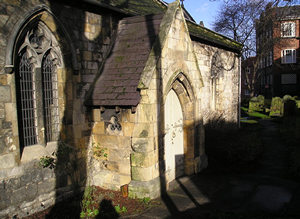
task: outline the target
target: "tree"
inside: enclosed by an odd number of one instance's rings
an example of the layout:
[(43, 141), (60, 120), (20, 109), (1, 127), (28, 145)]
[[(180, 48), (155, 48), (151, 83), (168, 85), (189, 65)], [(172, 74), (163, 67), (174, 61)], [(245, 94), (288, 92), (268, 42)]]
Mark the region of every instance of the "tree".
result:
[(269, 1), (267, 0), (232, 0), (230, 1), (224, 1), (213, 25), (215, 31), (222, 33), (244, 45), (243, 52), (243, 59), (252, 55), (255, 53), (255, 21), (260, 15), (263, 11)]
[[(256, 40), (256, 32), (257, 26), (264, 30), (268, 29), (267, 24), (275, 20), (273, 19), (279, 20), (281, 15), (276, 14), (276, 16), (272, 13), (263, 13), (270, 8), (276, 8), (279, 6), (285, 6), (287, 9), (289, 5), (292, 5), (299, 1), (269, 0), (223, 0), (223, 3), (213, 24), (214, 30), (223, 34), (243, 44), (244, 45), (242, 53), (242, 61), (256, 55), (256, 59), (251, 59), (254, 69), (252, 77), (246, 74), (247, 86), (251, 96), (253, 96), (257, 79), (259, 78), (258, 65), (261, 57), (265, 57), (274, 43), (269, 41), (260, 43), (259, 53), (257, 55)], [(283, 12), (281, 16), (285, 16)]]

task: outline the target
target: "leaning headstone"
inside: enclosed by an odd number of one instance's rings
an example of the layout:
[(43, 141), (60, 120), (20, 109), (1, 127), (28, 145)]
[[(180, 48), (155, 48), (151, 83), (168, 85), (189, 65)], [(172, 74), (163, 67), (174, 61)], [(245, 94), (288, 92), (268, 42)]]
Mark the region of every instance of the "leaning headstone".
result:
[(260, 95), (257, 97), (252, 97), (249, 102), (249, 110), (247, 111), (251, 112), (258, 111), (256, 112), (263, 111), (264, 111), (264, 96)]
[(271, 103), (270, 114), (268, 115), (273, 116), (282, 116), (283, 114), (283, 100), (279, 97), (273, 97)]

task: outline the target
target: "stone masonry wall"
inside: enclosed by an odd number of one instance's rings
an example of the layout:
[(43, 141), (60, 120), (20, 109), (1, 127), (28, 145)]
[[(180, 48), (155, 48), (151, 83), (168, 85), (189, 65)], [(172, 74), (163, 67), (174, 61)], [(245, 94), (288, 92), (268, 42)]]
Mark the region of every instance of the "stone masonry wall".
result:
[(201, 112), (202, 110), (204, 124), (211, 122), (223, 122), (233, 124), (237, 124), (238, 120), (239, 90), (239, 59), (235, 53), (200, 43), (196, 42), (193, 42), (194, 48), (198, 61), (199, 67), (201, 70), (204, 86), (201, 90)]
[[(0, 218), (4, 217), (8, 215), (11, 217), (15, 216), (21, 217), (29, 215), (34, 213), (37, 211), (41, 211), (55, 204), (58, 198), (55, 192), (56, 183), (54, 170), (44, 169), (39, 166), (37, 162), (29, 162), (19, 167), (15, 167), (13, 171), (15, 172), (14, 176), (7, 178), (2, 178), (0, 181), (0, 190), (1, 194), (0, 203)], [(65, 187), (66, 191), (70, 191), (71, 190)], [(65, 197), (68, 193), (64, 193)], [(59, 197), (62, 198), (63, 196)]]
[[(204, 158), (205, 154), (204, 150), (199, 148), (204, 146), (199, 138), (203, 137), (197, 130), (197, 123), (201, 121), (200, 113), (195, 109), (198, 104), (198, 93), (201, 86), (201, 76), (197, 65), (196, 57), (193, 51), (192, 43), (186, 28), (182, 12), (174, 2), (169, 8), (162, 21), (159, 36), (159, 41), (154, 45), (155, 49), (151, 53), (149, 59), (149, 65), (146, 65), (142, 78), (146, 85), (149, 80), (149, 86), (141, 91), (142, 100), (137, 109), (137, 115), (135, 129), (141, 134), (134, 137), (133, 147), (133, 151), (131, 155), (132, 169), (132, 180), (129, 186), (129, 195), (137, 198), (149, 197), (154, 198), (160, 195), (161, 190), (171, 189), (170, 182), (166, 177), (165, 169), (164, 130), (164, 101), (170, 89), (174, 89), (177, 94), (183, 108), (184, 152), (184, 170), (185, 174), (192, 174), (200, 170), (201, 161), (204, 163), (204, 159), (200, 160), (200, 150)], [(152, 60), (160, 58), (158, 62)], [(142, 136), (143, 133), (147, 133), (147, 136)], [(156, 67), (151, 64), (156, 63)], [(196, 138), (198, 145), (196, 145)], [(194, 151), (197, 150), (198, 154)]]
[(131, 180), (130, 156), (131, 150), (132, 134), (135, 123), (135, 114), (132, 113), (130, 109), (124, 109), (117, 113), (114, 109), (106, 109), (102, 114), (98, 108), (93, 110), (94, 117), (91, 140), (88, 155), (88, 184), (93, 185), (100, 186), (104, 188), (115, 190), (119, 190), (122, 185), (128, 184)]
[[(88, 146), (91, 138), (94, 115), (84, 107), (84, 101), (90, 86), (97, 74), (100, 67), (108, 53), (111, 46), (111, 39), (117, 24), (117, 19), (107, 15), (96, 14), (89, 11), (44, 0), (30, 0), (26, 1), (14, 0), (2, 0), (0, 6), (0, 138), (0, 217), (7, 215), (26, 215), (43, 209), (53, 204), (70, 191), (70, 187), (75, 181), (68, 176), (60, 174), (58, 170), (43, 169), (38, 164), (39, 158), (44, 155), (50, 155), (58, 144), (43, 146), (26, 147), (22, 155), (20, 155), (19, 146), (15, 83), (15, 72), (13, 71), (7, 74), (5, 66), (12, 64), (7, 61), (9, 52), (14, 49), (14, 36), (26, 23), (26, 19), (31, 17), (38, 19), (46, 25), (55, 37), (61, 48), (64, 66), (57, 70), (59, 83), (58, 89), (60, 101), (59, 109), (61, 122), (60, 140), (74, 148), (74, 152), (69, 156), (75, 158), (80, 168), (71, 173), (76, 182), (80, 181), (80, 185), (84, 185), (87, 173), (86, 159)], [(57, 162), (62, 163), (63, 159)]]

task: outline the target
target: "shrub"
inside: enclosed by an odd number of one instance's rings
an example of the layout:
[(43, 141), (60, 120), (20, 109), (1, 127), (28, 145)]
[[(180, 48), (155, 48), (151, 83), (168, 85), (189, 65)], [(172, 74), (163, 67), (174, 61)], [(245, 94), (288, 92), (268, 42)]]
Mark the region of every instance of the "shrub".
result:
[(260, 156), (263, 150), (262, 146), (262, 142), (258, 132), (259, 128), (259, 125), (251, 124), (242, 124), (246, 127), (236, 130), (226, 130), (206, 129), (206, 151), (210, 160), (210, 165), (213, 169), (226, 168), (221, 171), (231, 170), (229, 171), (238, 171), (238, 172), (247, 170), (250, 168), (255, 167), (255, 162)]

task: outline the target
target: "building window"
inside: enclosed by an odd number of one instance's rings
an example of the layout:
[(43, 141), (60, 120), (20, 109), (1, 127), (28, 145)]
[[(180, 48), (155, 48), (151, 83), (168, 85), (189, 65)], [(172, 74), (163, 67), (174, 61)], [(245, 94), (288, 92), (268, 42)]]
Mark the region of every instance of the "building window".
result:
[[(44, 24), (38, 23), (24, 34), (17, 56), (16, 87), (16, 91), (20, 146), (22, 151), (24, 147), (37, 144), (44, 145), (48, 142), (58, 140), (59, 128), (58, 92), (58, 82), (57, 69), (61, 64), (61, 55), (57, 42), (52, 42), (55, 40), (51, 33)], [(56, 47), (52, 45), (57, 45)]]
[(273, 63), (273, 53), (271, 50), (269, 53), (269, 65), (270, 67)]
[(281, 84), (296, 84), (297, 82), (297, 75), (295, 74), (282, 74), (281, 77)]
[(284, 37), (295, 37), (295, 22), (285, 22), (281, 24), (281, 36)]
[(283, 64), (296, 63), (296, 50), (294, 49), (285, 49), (287, 50), (282, 50), (281, 59), (281, 63)]

